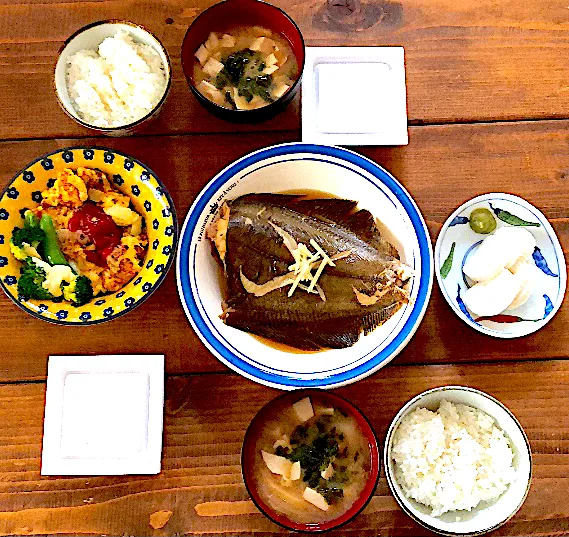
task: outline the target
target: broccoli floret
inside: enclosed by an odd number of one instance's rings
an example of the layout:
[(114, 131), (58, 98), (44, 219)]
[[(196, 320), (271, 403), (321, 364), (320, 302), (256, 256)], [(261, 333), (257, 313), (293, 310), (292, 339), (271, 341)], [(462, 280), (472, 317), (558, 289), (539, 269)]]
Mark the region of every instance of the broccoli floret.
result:
[(54, 296), (41, 286), (46, 279), (46, 273), (44, 269), (39, 267), (29, 256), (25, 261), (24, 265), (21, 269), (21, 275), (18, 281), (18, 290), (19, 296), (26, 300), (30, 299), (45, 300), (53, 300)]
[(71, 302), (76, 306), (81, 306), (90, 301), (93, 297), (93, 290), (91, 282), (88, 277), (81, 275), (76, 277), (67, 285), (63, 286), (63, 294), (65, 299)]
[(11, 242), (16, 246), (21, 247), (24, 242), (35, 247), (41, 242), (45, 239), (45, 232), (40, 228), (15, 228), (12, 235)]
[(26, 228), (22, 229), (18, 228), (14, 229), (10, 242), (10, 250), (16, 259), (23, 261), (29, 257), (40, 256), (36, 249), (38, 245), (42, 243), (45, 238), (45, 232), (39, 228)]

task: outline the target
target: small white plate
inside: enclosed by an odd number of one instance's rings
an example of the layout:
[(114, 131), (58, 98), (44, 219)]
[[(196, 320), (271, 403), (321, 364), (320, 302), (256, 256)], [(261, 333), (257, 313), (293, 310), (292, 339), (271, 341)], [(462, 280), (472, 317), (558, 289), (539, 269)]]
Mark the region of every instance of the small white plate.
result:
[[(456, 314), (471, 327), (485, 334), (501, 338), (513, 338), (527, 335), (538, 330), (551, 320), (562, 304), (566, 288), (566, 268), (564, 254), (556, 234), (546, 218), (539, 210), (523, 199), (513, 195), (501, 193), (492, 193), (479, 196), (466, 202), (455, 211), (444, 224), (437, 239), (435, 250), (435, 273), (443, 295)], [(533, 225), (523, 226), (536, 238), (537, 246), (533, 254), (533, 261), (540, 270), (538, 282), (529, 300), (523, 305), (513, 310), (508, 310), (490, 320), (474, 316), (466, 307), (461, 298), (469, 283), (462, 270), (467, 258), (487, 235), (476, 234), (470, 227), (468, 218), (471, 212), (478, 208), (487, 208), (495, 214), (498, 228), (513, 225), (499, 218), (498, 213), (507, 220), (506, 212)], [(446, 277), (441, 274), (441, 270), (449, 256), (454, 243), (452, 263), (447, 261), (447, 266), (451, 267)]]
[(307, 47), (302, 87), (302, 142), (340, 145), (408, 145), (404, 51), (403, 47)]
[(157, 355), (119, 356), (53, 356), (49, 357), (41, 475), (103, 475), (156, 474), (160, 472), (161, 462), (164, 391), (164, 355)]

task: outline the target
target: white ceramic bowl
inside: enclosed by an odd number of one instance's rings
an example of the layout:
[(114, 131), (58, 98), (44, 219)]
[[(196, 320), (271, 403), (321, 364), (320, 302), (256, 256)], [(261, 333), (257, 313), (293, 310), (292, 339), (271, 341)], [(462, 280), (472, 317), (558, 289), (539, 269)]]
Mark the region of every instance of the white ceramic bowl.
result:
[[(550, 321), (560, 308), (565, 295), (567, 275), (564, 254), (555, 232), (545, 216), (535, 207), (520, 197), (503, 193), (489, 193), (474, 198), (466, 202), (453, 212), (442, 227), (437, 239), (435, 250), (435, 273), (443, 295), (456, 314), (467, 324), (481, 333), (501, 338), (512, 338), (524, 336), (537, 331)], [(518, 225), (522, 221), (532, 224), (524, 226), (536, 239), (537, 246), (532, 257), (533, 262), (540, 270), (535, 289), (527, 302), (514, 310), (506, 310), (501, 314), (490, 319), (479, 318), (469, 312), (462, 300), (462, 296), (471, 283), (463, 273), (462, 269), (467, 259), (487, 235), (476, 234), (470, 227), (468, 220), (470, 213), (476, 208), (487, 208), (497, 215), (497, 227), (511, 227), (512, 224), (499, 218), (497, 212), (506, 220), (513, 220), (505, 212), (518, 219)], [(451, 268), (446, 275), (441, 271), (454, 245)]]
[[(386, 436), (384, 451), (384, 464), (387, 481), (392, 493), (402, 509), (417, 522), (430, 530), (443, 535), (479, 535), (493, 530), (504, 524), (519, 510), (525, 499), (530, 487), (532, 471), (532, 460), (530, 444), (520, 424), (512, 413), (500, 402), (484, 392), (471, 388), (459, 386), (445, 386), (426, 391), (411, 399), (397, 414), (391, 423)], [(499, 498), (491, 503), (483, 502), (471, 511), (455, 511), (446, 513), (438, 517), (430, 516), (431, 509), (413, 500), (406, 497), (395, 477), (395, 464), (391, 457), (391, 451), (395, 432), (403, 418), (419, 406), (435, 411), (443, 399), (456, 404), (461, 403), (481, 410), (493, 418), (498, 426), (509, 438), (514, 455), (514, 467), (517, 473), (517, 478)]]
[[(55, 69), (54, 78), (55, 91), (59, 102), (65, 112), (73, 119), (83, 126), (103, 134), (113, 136), (122, 136), (130, 134), (157, 116), (168, 94), (171, 83), (171, 66), (167, 51), (158, 39), (152, 34), (141, 26), (127, 21), (117, 20), (108, 20), (92, 23), (80, 29), (67, 39), (60, 51)], [(165, 90), (161, 98), (153, 109), (143, 117), (129, 124), (112, 127), (100, 127), (89, 124), (79, 116), (69, 95), (66, 80), (67, 62), (70, 57), (81, 50), (97, 50), (98, 46), (105, 38), (114, 36), (121, 30), (128, 32), (135, 42), (150, 46), (157, 52), (161, 59), (167, 82)]]
[[(182, 232), (177, 262), (177, 275), (180, 298), (194, 330), (212, 353), (228, 366), (246, 377), (266, 385), (285, 389), (339, 386), (353, 382), (370, 374), (386, 364), (405, 346), (416, 330), (424, 314), (431, 291), (433, 277), (431, 244), (423, 218), (411, 197), (391, 175), (373, 162), (351, 151), (333, 147), (294, 143), (267, 148), (243, 157), (223, 170), (203, 189), (190, 209)], [(358, 201), (360, 208), (371, 211), (389, 232), (383, 234), (396, 245), (404, 261), (415, 270), (411, 288), (411, 301), (384, 324), (349, 348), (329, 350), (311, 354), (286, 352), (266, 345), (250, 334), (225, 325), (220, 318), (222, 300), (217, 263), (213, 256), (210, 242), (205, 236), (205, 230), (224, 201), (249, 193), (281, 192), (307, 189), (324, 191), (339, 197)]]

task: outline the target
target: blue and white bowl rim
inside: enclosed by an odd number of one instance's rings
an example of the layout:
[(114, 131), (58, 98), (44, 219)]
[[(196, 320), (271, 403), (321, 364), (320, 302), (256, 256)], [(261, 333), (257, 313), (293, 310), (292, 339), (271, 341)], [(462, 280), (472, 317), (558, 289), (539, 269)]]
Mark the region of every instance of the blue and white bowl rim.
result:
[[(427, 227), (417, 205), (402, 185), (387, 171), (371, 160), (352, 151), (339, 147), (293, 142), (273, 146), (256, 151), (239, 159), (222, 170), (205, 186), (192, 205), (188, 213), (181, 232), (176, 266), (178, 290), (183, 307), (196, 333), (211, 352), (226, 365), (247, 378), (268, 386), (283, 389), (295, 389), (312, 387), (329, 388), (348, 384), (372, 374), (400, 351), (414, 334), (424, 316), (431, 294), (434, 277), (433, 251)], [(325, 378), (303, 379), (263, 371), (238, 357), (216, 338), (201, 316), (190, 284), (189, 252), (195, 228), (202, 213), (217, 190), (235, 175), (252, 165), (266, 159), (300, 153), (311, 154), (343, 160), (361, 168), (374, 177), (376, 181), (361, 175), (373, 183), (379, 182), (388, 187), (403, 207), (410, 219), (417, 237), (421, 267), (421, 275), (417, 296), (411, 313), (395, 338), (384, 348), (365, 362), (352, 369), (331, 375)]]

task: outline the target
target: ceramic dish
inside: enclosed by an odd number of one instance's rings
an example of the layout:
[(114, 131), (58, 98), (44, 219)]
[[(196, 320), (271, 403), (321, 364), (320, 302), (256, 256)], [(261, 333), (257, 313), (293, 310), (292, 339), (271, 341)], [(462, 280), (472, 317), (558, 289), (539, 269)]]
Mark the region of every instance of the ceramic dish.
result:
[[(306, 63), (302, 86), (302, 138), (303, 142), (345, 145), (408, 145), (404, 47), (307, 47), (306, 52)], [(373, 88), (373, 98), (354, 98), (354, 80), (365, 80), (367, 88)]]
[[(284, 389), (339, 386), (353, 382), (370, 374), (386, 364), (405, 346), (415, 332), (425, 312), (432, 287), (432, 252), (427, 228), (415, 202), (391, 175), (375, 163), (346, 149), (297, 143), (292, 143), (263, 149), (242, 158), (221, 171), (201, 192), (190, 209), (182, 233), (177, 262), (178, 289), (184, 309), (195, 331), (211, 352), (229, 367), (248, 378), (267, 385)], [(359, 201), (359, 207), (371, 211), (390, 232), (386, 236), (399, 250), (403, 260), (414, 269), (410, 302), (381, 326), (349, 348), (329, 350), (311, 354), (287, 352), (265, 344), (249, 334), (225, 325), (220, 318), (222, 297), (217, 263), (212, 254), (210, 241), (205, 237), (205, 230), (224, 201), (248, 193), (293, 191), (306, 189), (324, 191), (339, 197)]]
[[(357, 516), (364, 508), (372, 497), (378, 482), (380, 470), (380, 463), (379, 444), (375, 434), (366, 417), (351, 403), (335, 394), (320, 390), (303, 390), (283, 395), (267, 403), (255, 416), (248, 428), (245, 436), (241, 455), (242, 469), (245, 485), (254, 503), (267, 517), (283, 527), (297, 531), (312, 532), (321, 532), (336, 528), (348, 522)], [(355, 419), (369, 446), (370, 460), (370, 468), (366, 482), (360, 495), (346, 512), (334, 519), (319, 523), (300, 523), (292, 520), (282, 513), (277, 512), (267, 504), (258, 490), (254, 468), (256, 442), (267, 419), (274, 418), (274, 411), (282, 406), (291, 405), (305, 397), (308, 397), (327, 406), (336, 408)]]
[[(122, 136), (130, 134), (137, 130), (157, 116), (167, 97), (171, 83), (171, 68), (170, 61), (167, 51), (158, 39), (143, 27), (127, 21), (117, 20), (107, 20), (90, 24), (80, 29), (67, 39), (60, 51), (55, 68), (54, 79), (55, 90), (59, 103), (67, 115), (83, 126), (108, 136)], [(81, 50), (96, 50), (99, 44), (107, 37), (114, 37), (119, 30), (128, 32), (135, 42), (150, 46), (157, 52), (161, 59), (167, 82), (165, 90), (161, 98), (153, 109), (141, 118), (129, 124), (113, 127), (100, 127), (89, 124), (79, 116), (69, 95), (67, 85), (67, 62), (70, 57)]]
[[(426, 391), (416, 396), (403, 406), (391, 423), (387, 433), (384, 449), (384, 464), (387, 481), (392, 493), (402, 509), (417, 522), (430, 530), (443, 535), (453, 536), (464, 535), (479, 535), (493, 530), (503, 525), (519, 510), (525, 499), (530, 487), (532, 471), (532, 456), (528, 439), (520, 424), (512, 413), (499, 401), (487, 394), (473, 388), (458, 386), (446, 386)], [(423, 407), (433, 411), (437, 409), (442, 399), (455, 404), (460, 403), (476, 408), (486, 413), (494, 419), (496, 424), (507, 436), (514, 454), (513, 464), (518, 477), (499, 498), (491, 503), (483, 502), (470, 511), (456, 511), (448, 512), (438, 517), (431, 516), (431, 509), (413, 500), (406, 497), (395, 477), (394, 463), (391, 457), (391, 451), (395, 432), (402, 419), (416, 408)]]
[[(485, 334), (501, 338), (512, 338), (524, 336), (540, 329), (551, 320), (560, 307), (564, 297), (566, 288), (566, 268), (564, 255), (556, 234), (544, 215), (536, 208), (523, 199), (514, 195), (499, 193), (483, 194), (472, 199), (459, 207), (448, 219), (443, 226), (437, 239), (435, 250), (435, 271), (438, 283), (445, 298), (456, 314), (471, 327)], [(522, 306), (514, 310), (508, 310), (489, 319), (484, 319), (471, 315), (461, 298), (471, 283), (461, 270), (468, 258), (487, 235), (476, 234), (469, 226), (469, 215), (476, 208), (485, 208), (491, 210), (495, 216), (498, 228), (515, 225), (522, 225), (536, 238), (537, 246), (532, 257), (535, 264), (540, 270), (536, 286), (529, 300)]]
[[(56, 151), (38, 158), (16, 174), (4, 191), (0, 199), (0, 282), (7, 295), (22, 309), (40, 319), (61, 325), (95, 324), (108, 321), (126, 313), (144, 301), (162, 282), (173, 260), (176, 243), (177, 222), (173, 203), (166, 189), (151, 170), (135, 159), (117, 151), (103, 148), (74, 147)], [(69, 167), (75, 169), (81, 166), (98, 169), (108, 174), (112, 179), (114, 187), (130, 197), (137, 212), (143, 216), (147, 224), (148, 250), (143, 268), (136, 277), (116, 293), (97, 296), (84, 306), (76, 307), (67, 302), (25, 300), (18, 298), (17, 285), (21, 263), (14, 258), (10, 251), (10, 240), (14, 227), (23, 227), (23, 215), (27, 209), (35, 207), (41, 199), (41, 192), (50, 186), (58, 171)]]
[[(297, 25), (285, 12), (273, 5), (257, 0), (227, 0), (214, 5), (199, 15), (188, 29), (183, 41), (181, 56), (183, 70), (191, 90), (199, 102), (212, 113), (224, 119), (237, 122), (255, 122), (267, 119), (284, 109), (294, 97), (299, 89), (305, 60), (305, 47), (302, 35)], [(281, 97), (269, 105), (252, 110), (236, 110), (225, 108), (211, 101), (200, 93), (195, 87), (193, 69), (196, 59), (194, 55), (197, 50), (206, 40), (211, 32), (228, 32), (238, 26), (259, 26), (267, 29), (285, 38), (289, 43), (296, 58), (298, 67), (298, 76), (289, 90)]]

